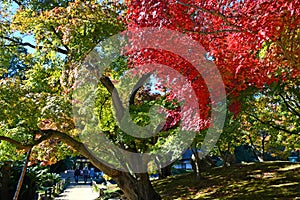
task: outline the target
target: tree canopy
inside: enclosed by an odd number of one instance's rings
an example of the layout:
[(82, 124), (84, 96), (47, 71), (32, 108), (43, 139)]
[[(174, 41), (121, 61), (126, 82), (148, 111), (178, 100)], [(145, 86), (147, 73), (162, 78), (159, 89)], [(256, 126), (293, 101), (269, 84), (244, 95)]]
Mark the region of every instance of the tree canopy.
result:
[[(160, 199), (159, 195), (153, 190), (147, 173), (136, 173), (125, 163), (127, 170), (120, 171), (102, 162), (107, 156), (94, 154), (82, 140), (82, 135), (91, 132), (98, 133), (123, 151), (133, 152), (139, 154), (156, 152), (160, 150), (167, 152), (182, 141), (173, 140), (180, 130), (194, 130), (201, 135), (210, 127), (215, 127), (213, 114), (222, 111), (213, 109), (215, 105), (221, 106), (229, 103), (228, 109), (234, 114), (226, 125), (231, 126), (238, 115), (246, 122), (252, 119), (273, 129), (281, 131), (298, 140), (299, 102), (299, 69), (300, 0), (260, 1), (201, 0), (193, 1), (180, 0), (156, 1), (150, 0), (112, 1), (86, 1), (80, 0), (70, 1), (2, 0), (0, 7), (0, 66), (0, 135), (1, 157), (6, 159), (16, 151), (20, 154), (12, 159), (19, 159), (25, 151), (32, 149), (31, 163), (52, 164), (75, 152), (79, 153), (89, 158), (94, 165), (116, 180), (129, 199)], [(129, 45), (121, 47), (126, 53), (113, 60), (99, 75), (94, 77), (90, 68), (95, 65), (85, 65), (83, 61), (103, 62), (99, 57), (108, 50), (113, 54), (113, 47), (104, 47), (104, 43), (117, 35), (117, 39), (126, 38)], [(133, 136), (120, 127), (126, 109), (129, 109), (129, 118), (136, 129), (146, 126), (148, 131), (159, 129), (155, 136), (147, 138)], [(83, 113), (85, 117), (90, 116), (93, 123), (89, 123), (79, 116)], [(148, 116), (154, 106), (160, 106), (155, 114)], [(111, 152), (115, 160), (122, 161), (117, 152)], [(206, 65), (200, 72), (195, 63)], [(163, 112), (166, 116), (162, 125), (160, 118)], [(180, 152), (171, 152), (171, 157), (180, 155)], [(228, 99), (224, 99), (223, 85)], [(92, 99), (94, 108), (88, 107)], [(156, 74), (150, 74), (153, 70), (159, 69)], [(135, 89), (127, 92), (129, 86)], [(77, 79), (80, 74), (84, 79)], [(151, 42), (154, 46), (146, 46)], [(89, 96), (91, 89), (94, 94)], [(77, 111), (81, 114), (74, 116)]]

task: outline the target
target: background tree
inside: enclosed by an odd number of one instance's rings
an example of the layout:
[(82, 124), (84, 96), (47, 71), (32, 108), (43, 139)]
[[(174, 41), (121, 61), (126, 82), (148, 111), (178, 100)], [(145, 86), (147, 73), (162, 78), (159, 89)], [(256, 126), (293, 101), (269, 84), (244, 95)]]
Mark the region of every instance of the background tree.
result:
[[(245, 120), (249, 124), (244, 128), (249, 127), (252, 132), (256, 131), (256, 137), (261, 138), (258, 132), (260, 130), (264, 130), (268, 135), (268, 141), (269, 151), (279, 155), (285, 159), (289, 152), (294, 149), (298, 148), (299, 134), (298, 126), (299, 122), (299, 115), (298, 89), (299, 85), (298, 80), (290, 79), (284, 83), (275, 83), (267, 87), (263, 90), (257, 92), (245, 99), (244, 104), (245, 107), (242, 112)], [(285, 148), (285, 152), (281, 150)]]

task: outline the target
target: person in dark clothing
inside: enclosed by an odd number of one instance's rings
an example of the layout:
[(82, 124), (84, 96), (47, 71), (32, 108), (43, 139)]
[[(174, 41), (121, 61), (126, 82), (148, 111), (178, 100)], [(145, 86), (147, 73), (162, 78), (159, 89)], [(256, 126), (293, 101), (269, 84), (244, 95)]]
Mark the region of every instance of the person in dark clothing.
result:
[(74, 172), (75, 182), (78, 183), (78, 179), (79, 179), (80, 172), (79, 168), (76, 168)]
[(85, 184), (86, 183), (89, 176), (89, 172), (88, 167), (86, 167), (83, 169), (83, 174)]

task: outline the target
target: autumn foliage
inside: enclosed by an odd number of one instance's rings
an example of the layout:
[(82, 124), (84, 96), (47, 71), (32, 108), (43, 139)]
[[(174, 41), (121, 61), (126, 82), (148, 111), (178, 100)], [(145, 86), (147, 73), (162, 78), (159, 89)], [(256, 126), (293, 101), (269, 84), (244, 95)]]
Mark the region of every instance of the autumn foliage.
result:
[[(227, 93), (231, 97), (236, 97), (244, 90), (250, 87), (255, 87), (262, 88), (266, 84), (299, 76), (299, 56), (300, 52), (299, 43), (299, 24), (300, 4), (299, 0), (287, 1), (282, 0), (276, 1), (261, 0), (257, 1), (248, 0), (244, 1), (234, 1), (226, 0), (222, 1), (208, 0), (194, 0), (190, 1), (184, 0), (169, 0), (165, 1), (149, 0), (133, 0), (127, 1), (128, 7), (127, 19), (128, 29), (134, 29), (146, 27), (154, 27), (171, 29), (186, 34), (202, 45), (208, 53), (207, 57), (213, 60), (217, 66), (223, 78)], [(161, 51), (152, 51), (151, 57), (148, 50), (147, 53), (141, 53), (139, 57), (134, 57), (135, 64), (145, 62), (150, 60), (168, 65), (180, 72), (187, 77), (196, 92), (200, 102), (200, 106), (208, 101), (209, 95), (207, 91), (203, 93), (203, 88), (205, 84), (201, 78), (195, 78), (197, 72), (192, 70), (189, 64), (177, 58), (166, 59), (166, 55), (162, 55)], [(230, 107), (231, 111), (238, 112), (240, 107), (239, 103), (235, 101)]]

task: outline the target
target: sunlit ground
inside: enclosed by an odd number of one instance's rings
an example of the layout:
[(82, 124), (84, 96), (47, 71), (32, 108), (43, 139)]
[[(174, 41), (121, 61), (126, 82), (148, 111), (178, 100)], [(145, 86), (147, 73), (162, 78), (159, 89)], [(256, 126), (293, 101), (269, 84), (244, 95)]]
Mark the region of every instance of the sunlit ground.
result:
[(155, 181), (154, 184), (156, 189), (165, 200), (194, 199), (248, 199), (257, 200), (262, 199), (266, 200), (271, 199), (282, 199), (286, 200), (293, 199), (300, 199), (300, 163), (280, 162), (265, 162), (263, 163), (240, 164), (227, 168), (215, 168), (201, 174), (202, 178), (200, 179), (191, 174), (188, 174), (173, 176), (163, 180)]
[(99, 195), (99, 193), (92, 190), (91, 186), (86, 184), (80, 184), (82, 185), (77, 184), (79, 185), (72, 185), (67, 188), (64, 192), (54, 199), (55, 200), (96, 200)]

